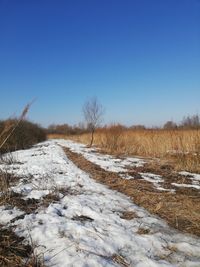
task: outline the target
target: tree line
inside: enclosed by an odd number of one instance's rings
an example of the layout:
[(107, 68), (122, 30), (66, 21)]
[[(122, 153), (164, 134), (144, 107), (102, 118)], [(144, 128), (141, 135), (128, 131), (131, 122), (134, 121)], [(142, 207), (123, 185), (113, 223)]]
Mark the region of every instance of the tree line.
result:
[[(116, 125), (120, 126), (125, 129), (136, 130), (155, 129), (153, 128), (160, 129), (200, 129), (200, 116), (198, 115), (190, 115), (192, 116), (188, 116), (184, 117), (180, 123), (177, 123), (171, 120), (167, 121), (162, 127), (147, 127), (144, 125), (134, 125), (127, 127), (129, 126), (122, 125), (117, 123)], [(72, 126), (68, 124), (51, 124), (47, 129), (47, 133), (50, 134), (55, 134), (72, 135), (81, 134), (90, 132), (94, 130), (94, 126), (90, 124), (86, 122), (87, 123), (79, 123), (78, 125), (74, 125)], [(109, 126), (107, 125), (103, 125), (105, 126), (101, 126), (101, 129), (107, 128)], [(100, 128), (99, 126), (96, 128)]]

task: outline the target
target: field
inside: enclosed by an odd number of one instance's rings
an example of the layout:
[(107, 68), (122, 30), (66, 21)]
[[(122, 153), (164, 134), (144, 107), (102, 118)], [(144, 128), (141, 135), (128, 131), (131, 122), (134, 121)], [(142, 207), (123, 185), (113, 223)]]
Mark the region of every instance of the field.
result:
[[(176, 170), (180, 170), (184, 169), (188, 171), (200, 173), (200, 129), (193, 130), (191, 129), (183, 130), (185, 129), (173, 130), (154, 129), (142, 130), (134, 130), (126, 129), (117, 125), (97, 130), (94, 136), (94, 144), (100, 148), (104, 152), (116, 155), (137, 156), (149, 158), (157, 158), (168, 161)], [(67, 136), (63, 135), (50, 135), (51, 138), (65, 138), (80, 142), (80, 143), (89, 144), (91, 138), (89, 133), (85, 134)]]
[(132, 0), (126, 1), (118, 0), (34, 1), (0, 0), (0, 86), (1, 90), (0, 135), (0, 267), (200, 267), (200, 113), (199, 109), (200, 89), (200, 28), (200, 0), (161, 0)]
[[(59, 267), (72, 266), (91, 267), (96, 266), (123, 267), (144, 266), (200, 266), (200, 204), (200, 174), (198, 174), (198, 164), (194, 165), (194, 158), (199, 156), (196, 141), (199, 136), (199, 131), (177, 131), (172, 133), (168, 131), (132, 131), (114, 127), (108, 131), (100, 130), (95, 135), (95, 146), (89, 147), (79, 142), (89, 143), (90, 139), (90, 134), (69, 137), (80, 142), (71, 141), (67, 136), (48, 136), (54, 138), (37, 144), (30, 148), (2, 155), (0, 163), (1, 176), (0, 191), (0, 231), (1, 235), (0, 254), (0, 267), (30, 267), (53, 266)], [(153, 146), (153, 142), (159, 142), (159, 146)], [(134, 148), (137, 142), (141, 142), (140, 146)], [(187, 157), (185, 162), (178, 161)], [(174, 139), (170, 141), (171, 135)]]

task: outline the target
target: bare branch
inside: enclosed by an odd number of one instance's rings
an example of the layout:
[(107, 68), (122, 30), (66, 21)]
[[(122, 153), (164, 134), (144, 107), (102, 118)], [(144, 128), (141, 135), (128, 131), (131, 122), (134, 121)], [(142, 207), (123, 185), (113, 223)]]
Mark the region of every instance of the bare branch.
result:
[(102, 119), (104, 112), (103, 106), (100, 104), (96, 97), (94, 97), (86, 102), (83, 107), (83, 112), (85, 120), (87, 124), (87, 126), (91, 131), (91, 135), (92, 133), (90, 145), (91, 147), (93, 143), (93, 137), (95, 129), (99, 126), (102, 121)]

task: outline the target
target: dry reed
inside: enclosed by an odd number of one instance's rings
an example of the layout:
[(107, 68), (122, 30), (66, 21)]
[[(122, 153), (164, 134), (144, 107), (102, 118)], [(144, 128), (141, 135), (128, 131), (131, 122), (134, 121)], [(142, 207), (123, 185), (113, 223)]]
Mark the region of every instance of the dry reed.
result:
[[(150, 157), (155, 157), (167, 159), (173, 159), (176, 169), (183, 169), (195, 172), (200, 172), (200, 129), (186, 130), (182, 129), (174, 130), (152, 129), (142, 130), (135, 130), (125, 129), (116, 124), (109, 127), (97, 130), (94, 136), (94, 144), (107, 153), (133, 156)], [(50, 135), (49, 138), (63, 138), (72, 140), (83, 143), (88, 144), (90, 140), (90, 135), (86, 133), (81, 135), (64, 136), (56, 135)]]

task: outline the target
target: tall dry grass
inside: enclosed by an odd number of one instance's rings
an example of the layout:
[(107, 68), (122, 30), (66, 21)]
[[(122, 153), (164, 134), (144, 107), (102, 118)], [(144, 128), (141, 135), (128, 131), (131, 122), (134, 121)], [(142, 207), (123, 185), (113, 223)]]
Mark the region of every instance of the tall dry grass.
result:
[[(200, 129), (186, 130), (182, 129), (174, 130), (152, 129), (140, 130), (136, 130), (126, 129), (119, 125), (112, 125), (102, 129), (97, 130), (94, 136), (94, 144), (100, 148), (104, 151), (110, 153), (115, 154), (146, 157), (150, 157), (169, 158), (174, 160), (177, 169), (184, 169), (190, 171), (200, 172)], [(81, 134), (83, 135), (65, 136), (61, 136), (82, 143), (89, 144), (90, 140), (90, 134)], [(53, 136), (49, 136), (52, 138)]]

